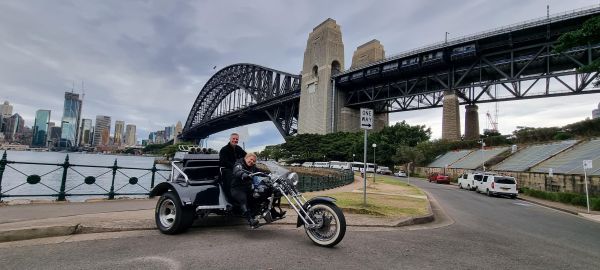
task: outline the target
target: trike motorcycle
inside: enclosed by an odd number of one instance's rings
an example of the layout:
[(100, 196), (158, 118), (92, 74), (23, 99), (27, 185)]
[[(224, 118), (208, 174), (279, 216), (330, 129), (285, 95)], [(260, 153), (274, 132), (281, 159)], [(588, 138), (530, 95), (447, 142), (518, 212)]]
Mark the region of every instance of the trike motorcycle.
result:
[[(155, 209), (155, 221), (158, 229), (165, 234), (175, 234), (183, 232), (191, 226), (195, 219), (206, 217), (210, 214), (229, 216), (240, 216), (239, 209), (232, 204), (231, 200), (224, 189), (223, 178), (224, 169), (219, 166), (219, 157), (215, 154), (200, 154), (178, 153), (177, 160), (172, 162), (169, 180), (158, 185), (150, 192), (150, 197), (160, 196)], [(274, 209), (281, 211), (281, 198), (285, 198), (290, 206), (297, 214), (296, 227), (303, 226), (307, 236), (318, 246), (333, 247), (343, 239), (346, 229), (346, 223), (344, 215), (340, 208), (336, 206), (334, 197), (315, 197), (307, 200), (299, 191), (297, 187), (299, 178), (297, 174), (292, 172), (287, 172), (280, 175), (256, 173), (250, 175), (261, 178), (261, 184), (255, 188), (249, 196), (249, 208), (253, 216), (261, 221), (259, 226), (265, 225), (286, 217), (272, 215)]]

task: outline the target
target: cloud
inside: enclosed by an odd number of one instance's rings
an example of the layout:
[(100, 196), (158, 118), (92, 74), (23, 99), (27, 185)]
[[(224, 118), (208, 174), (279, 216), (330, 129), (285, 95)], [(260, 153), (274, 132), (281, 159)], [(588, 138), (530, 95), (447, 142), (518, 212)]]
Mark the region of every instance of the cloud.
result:
[[(14, 103), (14, 111), (20, 113), (31, 126), (36, 109), (51, 109), (53, 122), (61, 122), (64, 91), (82, 92), (81, 81), (86, 86), (82, 117), (95, 119), (96, 115), (110, 115), (113, 121), (122, 119), (128, 124), (137, 124), (138, 138), (146, 138), (149, 132), (185, 121), (195, 99), (203, 85), (219, 69), (235, 63), (249, 62), (292, 73), (300, 73), (307, 36), (316, 25), (330, 17), (342, 26), (346, 69), (350, 66), (352, 54), (356, 47), (374, 38), (380, 39), (388, 56), (442, 40), (445, 32), (450, 32), (449, 39), (546, 15), (547, 3), (553, 13), (598, 3), (590, 0), (560, 1), (556, 0), (516, 1), (419, 1), (316, 1), (125, 1), (26, 1), (8, 0), (0, 2), (0, 99)], [(523, 125), (532, 121), (522, 115), (531, 115), (536, 118), (533, 124), (546, 125), (587, 117), (599, 101), (598, 95), (587, 95), (583, 98), (571, 97), (563, 99), (578, 105), (577, 110), (555, 112), (558, 107), (552, 107), (544, 100), (500, 103), (500, 126)], [(390, 114), (391, 122), (405, 120), (411, 124), (423, 124), (431, 126), (435, 138), (441, 136), (441, 109)], [(249, 126), (249, 148), (283, 142), (273, 123), (265, 122)], [(228, 133), (214, 134), (209, 140), (217, 145), (226, 144)], [(485, 119), (480, 108), (480, 120)]]

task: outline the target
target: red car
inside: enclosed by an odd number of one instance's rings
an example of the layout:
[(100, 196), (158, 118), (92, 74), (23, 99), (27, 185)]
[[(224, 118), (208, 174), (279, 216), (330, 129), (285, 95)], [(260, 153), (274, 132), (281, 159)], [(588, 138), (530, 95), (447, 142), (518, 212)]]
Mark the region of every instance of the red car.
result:
[(433, 173), (429, 175), (428, 180), (429, 182), (444, 183), (449, 184), (450, 182), (449, 177), (440, 173)]

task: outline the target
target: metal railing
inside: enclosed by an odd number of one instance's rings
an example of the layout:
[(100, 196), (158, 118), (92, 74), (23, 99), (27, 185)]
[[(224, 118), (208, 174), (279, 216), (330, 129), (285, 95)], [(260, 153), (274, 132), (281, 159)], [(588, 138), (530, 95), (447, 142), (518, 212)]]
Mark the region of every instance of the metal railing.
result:
[[(153, 164), (152, 168), (139, 168), (118, 166), (118, 162), (116, 158), (112, 166), (87, 165), (73, 164), (69, 162), (69, 156), (67, 155), (63, 163), (52, 163), (30, 162), (13, 161), (7, 160), (7, 153), (4, 152), (0, 161), (0, 202), (2, 198), (19, 197), (57, 197), (57, 201), (64, 201), (67, 197), (76, 196), (105, 196), (109, 199), (114, 200), (115, 196), (132, 195), (149, 195), (150, 190), (154, 187), (157, 175), (166, 180), (168, 178), (159, 172), (170, 172), (170, 170), (156, 168), (156, 163)], [(43, 194), (10, 194), (10, 192), (18, 190), (27, 184), (32, 185), (42, 185), (52, 192)], [(25, 181), (10, 187), (3, 187), (3, 176), (8, 169), (15, 171), (19, 175), (24, 176)], [(34, 173), (28, 174), (19, 169), (14, 166), (19, 164), (41, 166), (39, 167), (48, 166), (57, 167), (47, 172), (40, 174)], [(62, 176), (60, 182), (60, 187), (56, 188), (46, 184), (42, 178), (47, 176), (62, 170)], [(83, 185), (95, 186), (101, 192), (97, 193), (74, 193), (72, 192)], [(113, 175), (110, 182), (110, 187), (103, 187), (97, 183), (97, 179), (109, 173)], [(102, 171), (93, 175), (86, 175), (75, 168), (95, 168)], [(145, 192), (119, 192), (129, 185)], [(150, 184), (148, 188), (140, 184), (140, 180), (150, 175)], [(82, 177), (80, 182), (67, 181), (68, 176), (73, 174), (77, 177)], [(135, 176), (129, 171), (135, 171), (146, 172), (139, 176)], [(75, 185), (67, 189), (67, 184)], [(124, 176), (127, 181), (122, 181)]]
[(334, 188), (350, 184), (354, 181), (354, 173), (351, 171), (342, 171), (339, 173), (333, 173), (328, 175), (322, 176), (318, 176), (299, 174), (300, 177), (298, 185), (300, 192), (309, 192), (325, 190)]

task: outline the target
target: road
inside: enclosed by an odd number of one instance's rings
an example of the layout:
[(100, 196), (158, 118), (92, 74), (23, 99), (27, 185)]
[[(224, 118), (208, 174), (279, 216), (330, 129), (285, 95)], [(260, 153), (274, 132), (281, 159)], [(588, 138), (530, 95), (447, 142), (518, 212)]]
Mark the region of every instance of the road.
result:
[(266, 226), (254, 231), (240, 226), (217, 228), (194, 228), (185, 234), (176, 236), (165, 236), (155, 231), (77, 236), (41, 245), (42, 241), (0, 247), (0, 264), (3, 269), (245, 269), (498, 269), (600, 269), (600, 224), (567, 214), (517, 200), (490, 197), (459, 189), (454, 186), (433, 184), (420, 180), (411, 182), (427, 191), (453, 222), (446, 222), (447, 226), (436, 223), (430, 225), (395, 229), (371, 228), (350, 228), (342, 242), (334, 248), (321, 248), (312, 244), (302, 230), (289, 226)]

